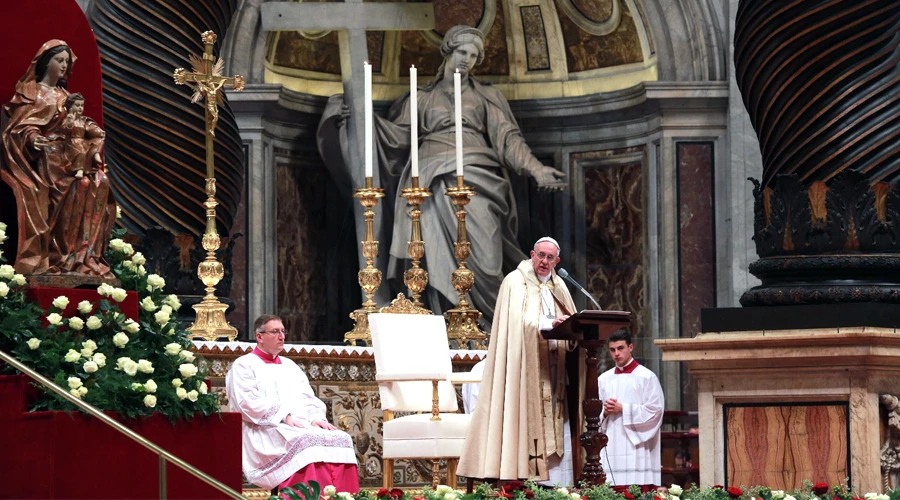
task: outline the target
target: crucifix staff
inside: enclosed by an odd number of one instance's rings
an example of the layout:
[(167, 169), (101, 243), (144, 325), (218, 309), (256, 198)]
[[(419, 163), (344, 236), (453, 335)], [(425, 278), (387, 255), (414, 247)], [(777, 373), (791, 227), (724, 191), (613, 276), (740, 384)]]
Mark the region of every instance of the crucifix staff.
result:
[(207, 199), (204, 204), (206, 208), (206, 230), (202, 239), (202, 246), (207, 252), (207, 258), (198, 266), (198, 276), (206, 286), (207, 294), (201, 302), (193, 306), (197, 315), (194, 324), (188, 329), (193, 336), (212, 341), (224, 337), (233, 342), (237, 335), (237, 330), (227, 322), (224, 315), (228, 305), (220, 303), (215, 295), (215, 286), (224, 276), (224, 266), (215, 258), (215, 252), (220, 246), (220, 238), (217, 232), (215, 220), (215, 209), (217, 205), (215, 198), (214, 138), (218, 115), (218, 105), (223, 103), (223, 93), (219, 91), (227, 85), (240, 92), (244, 86), (243, 76), (226, 77), (222, 76), (223, 61), (214, 56), (213, 51), (217, 36), (213, 31), (207, 31), (201, 34), (204, 45), (204, 52), (201, 57), (190, 55), (192, 73), (180, 67), (175, 70), (173, 75), (176, 85), (189, 84), (195, 91), (190, 101), (194, 104), (205, 98), (206, 134), (206, 168), (207, 172), (206, 185)]

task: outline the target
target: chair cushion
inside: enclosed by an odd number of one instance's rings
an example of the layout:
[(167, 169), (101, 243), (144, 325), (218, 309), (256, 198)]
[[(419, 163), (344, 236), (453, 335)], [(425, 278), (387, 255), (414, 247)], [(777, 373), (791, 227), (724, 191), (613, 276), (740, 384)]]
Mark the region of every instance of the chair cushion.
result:
[(431, 421), (431, 414), (420, 414), (407, 416), (384, 422), (383, 429), (383, 458), (420, 458), (459, 457), (462, 451), (468, 426), (472, 416), (468, 414), (441, 414), (441, 421)]

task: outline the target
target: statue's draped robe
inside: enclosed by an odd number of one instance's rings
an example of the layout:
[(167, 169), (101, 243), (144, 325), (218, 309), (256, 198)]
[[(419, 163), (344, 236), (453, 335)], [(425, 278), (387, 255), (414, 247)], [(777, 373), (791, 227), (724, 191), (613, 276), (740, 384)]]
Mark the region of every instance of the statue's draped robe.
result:
[[(476, 274), (475, 284), (469, 296), (474, 305), (490, 320), (502, 277), (516, 266), (525, 256), (516, 240), (518, 224), (514, 197), (507, 170), (522, 174), (541, 167), (524, 140), (507, 102), (498, 90), (470, 79), (462, 94), (464, 169), (465, 184), (474, 186), (476, 193), (467, 207), (467, 231), (472, 250), (466, 266)], [(425, 266), (429, 273), (429, 285), (451, 304), (458, 302), (458, 294), (451, 285), (450, 275), (457, 266), (453, 244), (457, 238), (457, 217), (445, 189), (456, 185), (454, 97), (438, 85), (418, 89), (419, 157), (420, 186), (431, 188), (433, 195), (422, 204), (421, 226), (425, 250)], [(376, 138), (382, 185), (390, 192), (411, 186), (409, 94), (394, 103), (386, 120), (376, 116)], [(405, 199), (398, 196), (395, 200), (388, 277), (400, 277), (406, 268), (407, 250), (411, 224)], [(336, 163), (345, 163), (331, 143), (341, 141), (346, 149), (346, 134), (338, 132), (331, 122), (339, 115), (341, 99), (332, 99), (319, 127), (320, 150), (333, 171)], [(351, 177), (345, 172), (335, 172), (336, 178), (347, 183)], [(430, 299), (429, 306), (438, 311), (441, 306)]]
[[(493, 322), (490, 346), (477, 402), (458, 467), (458, 474), (468, 477), (510, 480), (530, 478), (548, 480), (547, 458), (553, 454), (564, 456), (565, 362), (567, 342), (560, 342), (557, 350), (550, 350), (548, 341), (543, 339), (539, 330), (541, 310), (540, 283), (530, 261), (526, 260), (505, 277), (499, 290)], [(565, 306), (565, 311), (555, 302), (557, 317), (575, 311), (574, 303), (561, 279), (554, 272), (551, 280), (553, 296)], [(555, 357), (556, 374), (550, 374), (551, 356)]]
[[(66, 117), (65, 102), (69, 92), (61, 87), (50, 88), (37, 82), (35, 75), (36, 63), (43, 53), (65, 43), (59, 40), (51, 40), (44, 45), (35, 57), (27, 72), (17, 84), (15, 96), (5, 107), (10, 119), (2, 132), (3, 150), (3, 163), (0, 176), (12, 189), (16, 198), (18, 219), (18, 249), (15, 267), (18, 273), (33, 274), (74, 272), (111, 277), (110, 270), (103, 257), (116, 214), (115, 205), (105, 173), (101, 170), (89, 175), (90, 157), (86, 159), (87, 165), (73, 166), (62, 144), (70, 138), (63, 126)], [(33, 147), (36, 137), (63, 136), (60, 142), (41, 152)], [(84, 179), (74, 179), (77, 168), (85, 169)], [(83, 161), (81, 155), (74, 155), (75, 161)]]

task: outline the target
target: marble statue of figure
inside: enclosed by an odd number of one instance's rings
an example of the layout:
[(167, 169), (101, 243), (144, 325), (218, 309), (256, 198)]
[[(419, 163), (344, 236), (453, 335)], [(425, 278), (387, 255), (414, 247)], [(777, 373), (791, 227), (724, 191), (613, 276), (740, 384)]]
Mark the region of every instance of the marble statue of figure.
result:
[(76, 274), (113, 278), (104, 255), (116, 216), (116, 206), (100, 155), (105, 135), (94, 120), (82, 116), (84, 98), (79, 94), (69, 94), (66, 84), (76, 58), (69, 47), (62, 40), (50, 40), (41, 47), (24, 76), (17, 82), (15, 95), (2, 111), (10, 117), (2, 133), (3, 155), (1, 160), (0, 176), (13, 190), (17, 202), (18, 246), (15, 267), (17, 272), (25, 274)]
[[(446, 32), (440, 49), (444, 59), (433, 82), (418, 89), (419, 159), (420, 186), (431, 188), (433, 195), (422, 206), (421, 225), (425, 251), (425, 266), (429, 273), (428, 306), (437, 313), (458, 301), (458, 294), (452, 287), (450, 277), (457, 264), (454, 254), (454, 243), (457, 238), (457, 220), (454, 207), (445, 193), (447, 187), (456, 186), (454, 101), (453, 74), (457, 70), (461, 73), (464, 175), (466, 184), (474, 186), (476, 193), (467, 207), (467, 231), (472, 250), (467, 265), (475, 274), (475, 284), (469, 298), (490, 323), (502, 278), (525, 258), (516, 240), (518, 220), (509, 172), (533, 177), (540, 187), (556, 188), (561, 186), (563, 173), (540, 162), (526, 144), (506, 99), (498, 90), (471, 77), (471, 73), (484, 57), (484, 35), (477, 29), (465, 26), (455, 26)], [(410, 186), (410, 106), (408, 93), (392, 105), (386, 118), (375, 117), (376, 152), (383, 186), (393, 182), (394, 191)], [(394, 200), (394, 215), (387, 277), (402, 279), (402, 273), (407, 267), (407, 246), (411, 224), (405, 199), (398, 196)], [(323, 143), (335, 130), (325, 122), (337, 115), (334, 125), (341, 126), (340, 95), (330, 101), (319, 130), (320, 149), (328, 162)], [(343, 119), (348, 115), (344, 107)]]

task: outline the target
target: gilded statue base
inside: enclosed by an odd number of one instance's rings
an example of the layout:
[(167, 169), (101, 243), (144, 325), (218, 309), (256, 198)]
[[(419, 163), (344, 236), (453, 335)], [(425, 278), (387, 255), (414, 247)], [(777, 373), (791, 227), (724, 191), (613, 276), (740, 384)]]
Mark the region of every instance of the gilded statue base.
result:
[(217, 301), (214, 302), (205, 300), (193, 306), (196, 314), (196, 321), (186, 330), (190, 333), (193, 340), (217, 341), (221, 340), (234, 341), (238, 335), (237, 329), (230, 325), (224, 316), (228, 306)]

